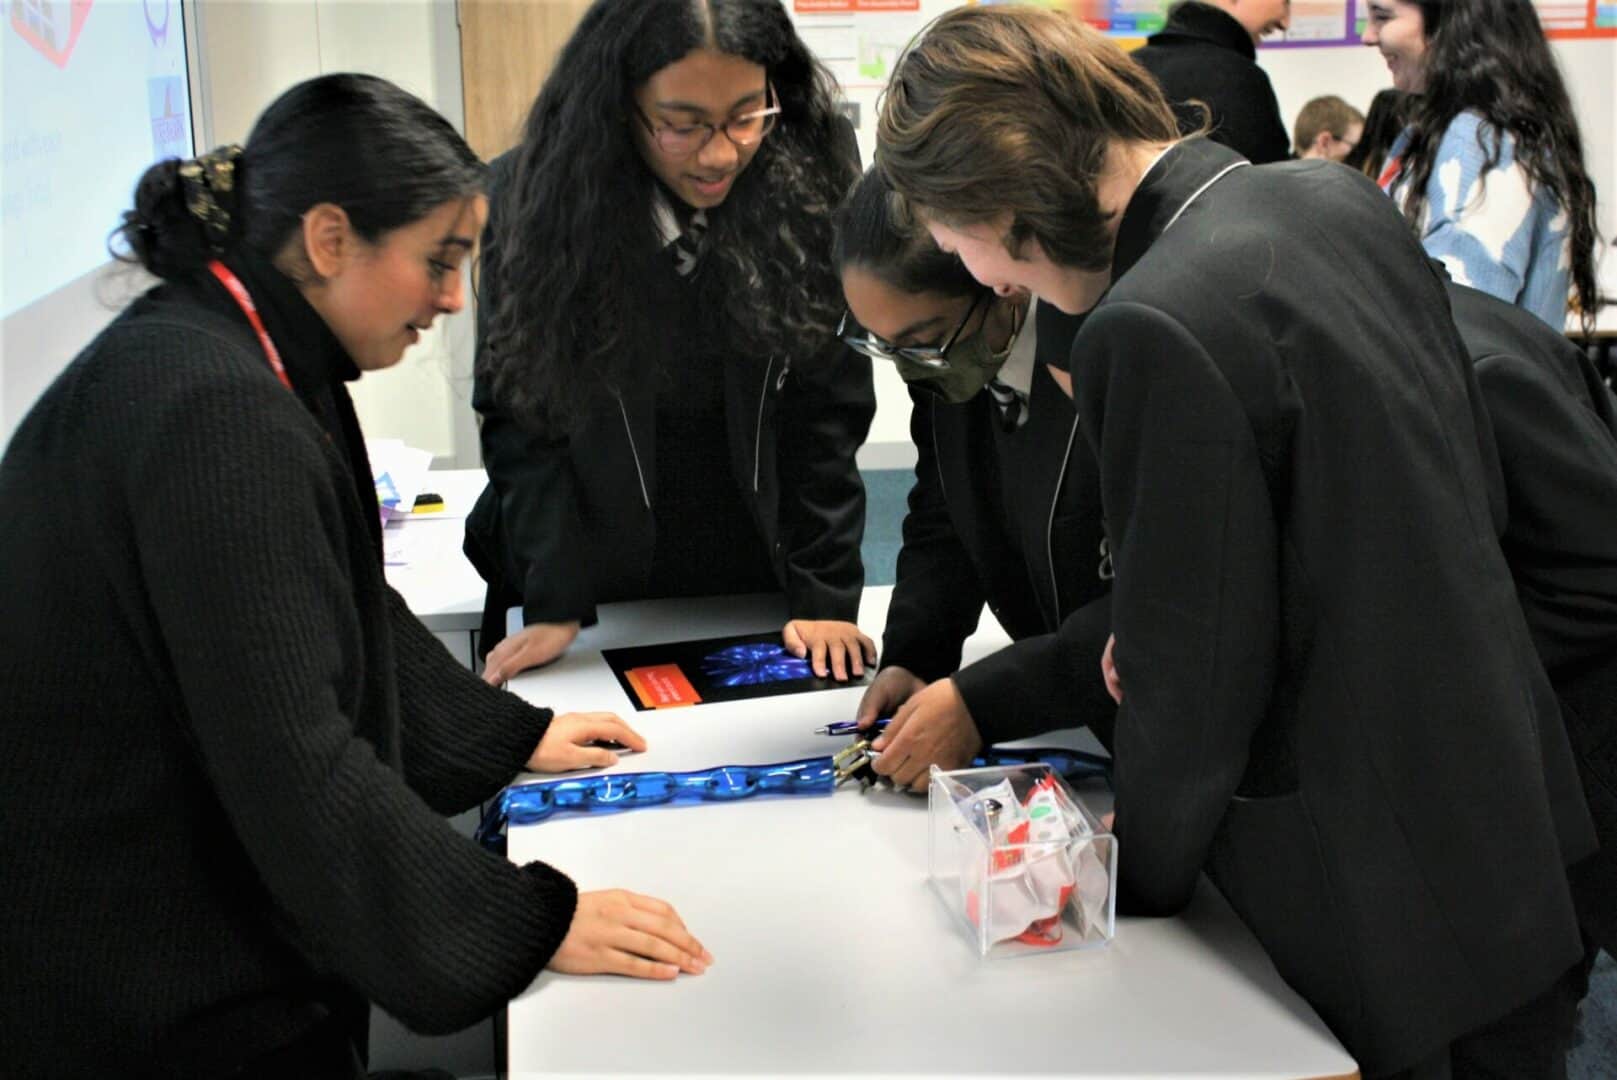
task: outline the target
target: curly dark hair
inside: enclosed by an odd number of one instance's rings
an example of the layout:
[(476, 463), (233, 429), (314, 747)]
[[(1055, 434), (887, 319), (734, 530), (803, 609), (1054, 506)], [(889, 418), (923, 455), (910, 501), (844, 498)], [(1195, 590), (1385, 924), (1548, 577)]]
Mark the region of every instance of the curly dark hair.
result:
[(613, 389), (643, 375), (646, 357), (659, 352), (665, 332), (638, 315), (661, 244), (651, 214), (656, 181), (632, 139), (633, 95), (655, 72), (705, 47), (764, 66), (783, 112), (722, 205), (708, 211), (707, 247), (695, 281), (701, 318), (722, 325), (735, 347), (795, 358), (824, 350), (841, 315), (840, 290), (829, 260), (832, 212), (859, 173), (835, 105), (833, 78), (802, 43), (779, 0), (596, 0), (563, 49), (529, 115), (509, 179), (497, 192), (481, 275), (491, 302), (476, 374), (488, 382), (496, 400), (517, 418), (572, 429), (601, 388)]
[(1424, 87), (1407, 108), (1412, 137), (1402, 158), (1409, 181), (1402, 211), (1412, 223), (1420, 220), (1438, 146), (1454, 117), (1471, 110), (1487, 121), (1479, 138), (1489, 168), (1496, 167), (1503, 153), (1501, 132), (1514, 139), (1514, 157), (1533, 186), (1549, 192), (1568, 217), (1571, 277), (1580, 311), (1589, 319), (1598, 306), (1595, 258), (1599, 237), (1596, 221), (1596, 193), (1585, 167), (1582, 140), (1564, 81), (1530, 0), (1417, 0), (1425, 25)]

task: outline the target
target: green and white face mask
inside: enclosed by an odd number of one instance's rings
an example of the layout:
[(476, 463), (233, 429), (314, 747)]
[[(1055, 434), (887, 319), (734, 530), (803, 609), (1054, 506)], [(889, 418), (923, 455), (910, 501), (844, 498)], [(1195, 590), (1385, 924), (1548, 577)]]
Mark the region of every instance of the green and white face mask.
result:
[(1000, 349), (993, 349), (989, 340), (990, 318), (986, 315), (976, 332), (949, 345), (940, 357), (945, 366), (921, 364), (901, 355), (894, 358), (897, 370), (906, 383), (915, 386), (954, 405), (971, 400), (996, 376), (1012, 352), (1026, 318), (1027, 306), (1021, 305), (1013, 311), (1011, 330)]
[[(1011, 331), (1001, 348), (992, 348), (987, 337), (995, 297), (989, 290), (984, 290), (976, 295), (960, 322), (941, 344), (933, 346), (895, 346), (863, 330), (846, 315), (837, 333), (848, 346), (872, 358), (892, 362), (905, 382), (955, 405), (966, 402), (980, 392), (997, 373), (1010, 355), (1025, 320), (1028, 304), (1022, 303), (1013, 311)], [(960, 336), (973, 315), (986, 300), (989, 308), (977, 330), (969, 336)]]

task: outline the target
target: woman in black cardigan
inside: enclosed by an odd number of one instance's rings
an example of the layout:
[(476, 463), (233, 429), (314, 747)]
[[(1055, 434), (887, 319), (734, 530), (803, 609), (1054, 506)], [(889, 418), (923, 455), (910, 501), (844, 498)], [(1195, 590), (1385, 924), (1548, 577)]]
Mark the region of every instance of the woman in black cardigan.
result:
[(383, 579), (379, 515), (363, 441), (344, 382), (396, 363), (421, 329), (462, 305), (461, 272), (486, 214), (482, 165), (448, 124), (418, 100), (378, 78), (335, 74), (295, 86), (268, 108), (241, 147), (150, 168), (120, 231), (130, 258), (160, 278), (61, 374), (19, 427), (0, 465), (0, 495), (12, 516), (0, 536), (0, 744), (0, 861), (6, 866), (7, 917), (0, 921), (0, 1039), (10, 1076), (361, 1077), (371, 1000), (420, 1032), (449, 1032), (492, 1014), (546, 968), (667, 978), (703, 970), (708, 956), (665, 903), (623, 892), (580, 893), (566, 876), (540, 862), (518, 867), (484, 851), (443, 820), (493, 796), (521, 768), (554, 771), (604, 763), (589, 740), (644, 741), (609, 714), (557, 716), (488, 687), (450, 658)]
[[(467, 523), (467, 554), (489, 583), (483, 637), (490, 683), (555, 658), (607, 601), (784, 590), (785, 643), (822, 673), (861, 675), (874, 647), (857, 629), (865, 493), (853, 458), (875, 412), (869, 362), (841, 346), (833, 334), (841, 309), (829, 259), (831, 212), (858, 173), (851, 130), (835, 113), (831, 78), (807, 51), (777, 0), (598, 0), (583, 17), (533, 106), (521, 144), (494, 164), (493, 204), (483, 271), (476, 388), (489, 486)], [(523, 629), (503, 642), (507, 607), (521, 606)]]

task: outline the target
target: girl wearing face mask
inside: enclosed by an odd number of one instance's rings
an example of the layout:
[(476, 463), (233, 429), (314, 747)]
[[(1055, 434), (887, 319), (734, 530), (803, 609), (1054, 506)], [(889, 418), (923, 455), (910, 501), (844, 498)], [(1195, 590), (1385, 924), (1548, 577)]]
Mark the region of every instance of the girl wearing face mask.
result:
[[(893, 363), (910, 388), (918, 459), (883, 643), (881, 670), (858, 708), (861, 723), (892, 714), (903, 718), (902, 764), (891, 776), (897, 784), (924, 786), (930, 764), (959, 768), (983, 745), (1087, 722), (1107, 741), (1115, 705), (1107, 695), (1097, 666), (1107, 632), (1110, 575), (1093, 460), (1083, 446), (1062, 371), (1077, 321), (1020, 293), (1000, 297), (977, 283), (955, 257), (941, 253), (925, 234), (906, 230), (884, 175), (872, 168), (838, 212), (834, 256), (848, 305), (842, 340), (875, 360)], [(960, 669), (962, 641), (973, 632), (985, 601), (1015, 643), (996, 654)]]
[[(835, 113), (831, 78), (804, 47), (779, 0), (597, 0), (584, 15), (532, 108), (521, 143), (492, 165), (491, 213), (483, 269), (475, 403), (490, 486), (467, 522), (467, 553), (489, 583), (484, 629), (490, 683), (556, 658), (595, 616), (597, 603), (664, 597), (783, 591), (783, 642), (823, 674), (861, 676), (874, 646), (854, 625), (861, 595), (864, 492), (854, 459), (875, 410), (869, 362), (835, 339), (841, 304), (828, 259), (831, 213), (858, 175), (852, 128)], [(519, 606), (524, 628), (505, 638), (506, 610)]]
[(1530, 0), (1372, 0), (1363, 40), (1384, 55), (1397, 89), (1415, 95), (1407, 107), (1407, 127), (1390, 149), (1379, 180), (1418, 229), (1424, 248), (1444, 263), (1455, 280), (1527, 309), (1560, 331), (1565, 325), (1570, 294), (1587, 319), (1597, 307), (1595, 191), (1585, 168), (1580, 131), (1560, 72)]

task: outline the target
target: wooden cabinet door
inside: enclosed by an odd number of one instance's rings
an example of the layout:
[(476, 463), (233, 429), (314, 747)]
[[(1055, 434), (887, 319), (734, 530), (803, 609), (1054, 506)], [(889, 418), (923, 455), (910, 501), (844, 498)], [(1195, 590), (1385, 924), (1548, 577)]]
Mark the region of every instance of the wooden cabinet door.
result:
[(490, 160), (519, 141), (526, 116), (559, 51), (590, 4), (590, 0), (458, 0), (461, 41), (461, 64), (467, 140), (483, 160)]

